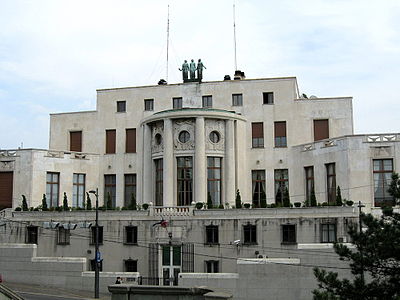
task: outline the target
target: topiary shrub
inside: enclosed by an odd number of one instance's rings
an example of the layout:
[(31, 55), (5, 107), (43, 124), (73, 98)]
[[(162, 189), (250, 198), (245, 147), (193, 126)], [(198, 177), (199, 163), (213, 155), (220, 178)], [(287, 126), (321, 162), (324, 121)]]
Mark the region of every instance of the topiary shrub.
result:
[(251, 206), (251, 204), (249, 203), (245, 203), (243, 204), (244, 208), (249, 209)]
[(23, 211), (27, 211), (29, 210), (28, 208), (27, 201), (25, 195), (22, 195), (22, 209)]
[(297, 208), (301, 207), (301, 202), (294, 202), (294, 206)]
[(311, 191), (310, 200), (310, 206), (313, 207), (317, 206), (317, 203), (315, 193), (314, 186)]
[(236, 192), (235, 203), (235, 207), (238, 209), (242, 208), (241, 197), (239, 189), (238, 188)]
[(343, 204), (341, 193), (340, 186), (337, 187), (336, 200), (336, 206), (342, 206)]
[(286, 187), (283, 194), (283, 207), (290, 207), (290, 200), (288, 188)]
[(87, 198), (86, 205), (86, 209), (88, 210), (92, 210), (91, 198), (90, 197), (88, 192), (86, 192), (86, 200)]
[(201, 202), (197, 202), (195, 205), (196, 209), (198, 209), (198, 210), (203, 208), (203, 203)]
[(46, 194), (43, 194), (42, 202), (41, 209), (42, 207), (42, 211), (48, 211), (47, 201), (46, 196)]
[(16, 206), (15, 211), (22, 211), (22, 208), (21, 207), (17, 207)]
[(211, 200), (211, 195), (212, 194), (208, 193), (207, 200), (207, 207), (208, 209), (212, 209), (213, 207), (212, 198)]
[(147, 203), (143, 203), (142, 208), (145, 210), (147, 210), (149, 206), (149, 204)]
[(69, 211), (68, 202), (67, 196), (65, 191), (64, 193), (63, 202), (63, 211)]

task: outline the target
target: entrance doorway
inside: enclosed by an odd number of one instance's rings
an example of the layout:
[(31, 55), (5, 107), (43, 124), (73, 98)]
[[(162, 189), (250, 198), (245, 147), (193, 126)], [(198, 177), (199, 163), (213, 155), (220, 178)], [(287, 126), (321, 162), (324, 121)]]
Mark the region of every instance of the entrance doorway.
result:
[(178, 286), (178, 276), (181, 271), (181, 265), (182, 259), (181, 246), (162, 245), (162, 269), (163, 285), (168, 286), (173, 286), (171, 285)]

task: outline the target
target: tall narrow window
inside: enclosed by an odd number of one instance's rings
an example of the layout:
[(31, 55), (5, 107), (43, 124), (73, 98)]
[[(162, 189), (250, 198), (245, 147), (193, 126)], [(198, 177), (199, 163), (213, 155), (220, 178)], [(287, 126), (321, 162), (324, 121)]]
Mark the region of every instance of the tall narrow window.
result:
[(145, 106), (144, 110), (147, 111), (153, 111), (154, 109), (154, 99), (145, 99), (144, 102), (144, 108)]
[(206, 226), (206, 244), (218, 244), (219, 242), (219, 237), (218, 226), (214, 225), (208, 225), (210, 226)]
[(324, 243), (332, 243), (336, 242), (336, 224), (334, 223), (331, 223), (327, 224), (321, 224), (321, 242)]
[(306, 199), (309, 205), (311, 204), (311, 195), (314, 189), (314, 170), (313, 166), (303, 168), (305, 169), (306, 187)]
[(212, 108), (212, 96), (203, 96), (202, 99), (202, 107), (205, 108)]
[(98, 228), (98, 242), (99, 244), (103, 244), (103, 226), (92, 226), (91, 229), (91, 235), (90, 244), (94, 245), (95, 243), (96, 245), (96, 228)]
[(292, 224), (285, 224), (287, 225), (282, 225), (282, 244), (293, 244), (297, 242), (296, 235), (296, 226)]
[(316, 141), (329, 138), (329, 121), (328, 119), (324, 119), (322, 120), (314, 120), (314, 141)]
[(328, 204), (335, 204), (336, 202), (336, 178), (335, 163), (328, 163), (330, 164), (326, 164), (327, 184), (327, 196)]
[(205, 262), (205, 272), (208, 273), (219, 273), (219, 261), (215, 260), (208, 260), (206, 261)]
[(208, 157), (207, 160), (207, 194), (208, 196), (211, 200), (214, 207), (218, 207), (221, 203), (221, 176), (222, 172), (221, 165), (221, 161), (222, 159), (218, 157)]
[(285, 203), (286, 198), (288, 201), (289, 193), (289, 187), (288, 170), (286, 169), (276, 169), (274, 173), (275, 189), (275, 200), (277, 205), (281, 205), (282, 207)]
[(129, 225), (131, 226), (125, 226), (125, 238), (124, 243), (127, 244), (137, 244), (137, 226), (133, 226)]
[(243, 98), (242, 94), (233, 94), (232, 97), (232, 105), (235, 106), (242, 106), (243, 104)]
[(30, 225), (26, 227), (26, 235), (25, 242), (28, 244), (38, 244), (38, 226)]
[(380, 159), (378, 160), (373, 160), (373, 166), (374, 188), (374, 204), (376, 207), (387, 206), (392, 206), (395, 204), (393, 196), (389, 195), (388, 188), (391, 181), (391, 176), (393, 172), (393, 159)]
[(177, 157), (177, 176), (178, 206), (187, 206), (192, 204), (193, 198), (193, 166), (192, 157)]
[(264, 146), (263, 124), (263, 123), (264, 122), (259, 122), (255, 123), (252, 123), (252, 147), (255, 148), (263, 148)]
[(286, 122), (284, 121), (280, 121), (282, 122), (276, 122), (274, 123), (275, 135), (275, 147), (287, 147), (286, 127)]
[(111, 206), (114, 207), (116, 206), (116, 175), (114, 174), (110, 175), (104, 175), (104, 184), (105, 182), (104, 191), (104, 204), (107, 205), (111, 200)]
[(256, 244), (257, 242), (257, 229), (256, 225), (248, 224), (243, 226), (243, 238), (244, 244)]
[(264, 200), (266, 204), (265, 182), (265, 170), (253, 170), (252, 173), (252, 197), (253, 207), (261, 207), (262, 200)]
[(124, 206), (128, 208), (133, 208), (133, 206), (136, 201), (136, 174), (125, 174), (124, 177), (125, 186), (124, 187)]
[(82, 152), (82, 131), (71, 131), (70, 134), (70, 151)]
[(155, 161), (154, 159), (155, 167), (155, 198), (156, 206), (163, 206), (163, 159), (156, 159)]
[(181, 109), (183, 106), (183, 102), (181, 97), (175, 97), (177, 98), (173, 98), (173, 109)]
[(129, 259), (125, 260), (124, 259), (124, 264), (125, 268), (124, 268), (125, 270), (123, 271), (128, 272), (137, 272), (137, 260)]
[(51, 172), (47, 172), (46, 193), (46, 199), (48, 208), (53, 207), (57, 207), (59, 204), (59, 173)]
[(126, 129), (126, 148), (125, 152), (128, 153), (136, 153), (136, 129), (134, 128), (130, 129)]
[(81, 174), (75, 173), (73, 175), (73, 201), (72, 206), (75, 207), (83, 207), (83, 203), (85, 198), (85, 174)]
[(274, 96), (273, 92), (264, 92), (263, 95), (263, 104), (273, 104), (274, 102)]
[(112, 130), (106, 130), (106, 154), (112, 154), (116, 152), (116, 130), (114, 129), (110, 129)]
[(60, 227), (58, 228), (57, 243), (59, 245), (69, 245), (70, 243), (70, 229), (65, 229), (64, 227)]
[(117, 112), (126, 112), (126, 101), (117, 101)]

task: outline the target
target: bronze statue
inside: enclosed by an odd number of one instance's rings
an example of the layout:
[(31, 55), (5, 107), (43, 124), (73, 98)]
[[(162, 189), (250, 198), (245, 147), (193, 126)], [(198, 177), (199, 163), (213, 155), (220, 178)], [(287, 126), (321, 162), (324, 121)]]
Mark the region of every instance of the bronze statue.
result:
[(185, 61), (184, 59), (184, 63), (182, 65), (182, 69), (179, 68), (180, 72), (181, 70), (182, 72), (183, 81), (186, 82), (188, 80), (188, 76), (189, 66), (186, 59)]
[(197, 78), (200, 83), (202, 79), (202, 76), (203, 68), (206, 69), (206, 68), (202, 62), (201, 63), (201, 59), (198, 59), (197, 70)]
[(190, 64), (189, 68), (190, 74), (190, 78), (191, 80), (195, 80), (196, 65), (193, 59), (192, 58)]

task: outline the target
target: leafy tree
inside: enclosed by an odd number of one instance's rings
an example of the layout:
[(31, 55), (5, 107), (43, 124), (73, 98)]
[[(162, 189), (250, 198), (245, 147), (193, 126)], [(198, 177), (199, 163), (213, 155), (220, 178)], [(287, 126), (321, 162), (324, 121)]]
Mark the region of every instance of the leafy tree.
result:
[(27, 211), (29, 210), (28, 207), (26, 197), (25, 195), (22, 195), (22, 209), (23, 211)]
[(311, 191), (310, 200), (310, 206), (312, 207), (316, 207), (317, 205), (316, 197), (314, 187), (313, 187)]
[(261, 208), (266, 208), (267, 206), (266, 195), (264, 191), (262, 191), (261, 195), (260, 204)]
[(66, 192), (64, 192), (63, 203), (63, 209), (64, 211), (68, 211), (69, 209), (68, 205), (68, 201), (67, 197)]
[(391, 179), (392, 179), (390, 184), (389, 187), (388, 191), (392, 197), (393, 196), (396, 200), (396, 202), (399, 202), (400, 196), (400, 181), (399, 174), (397, 173), (393, 173)]
[(341, 193), (340, 186), (337, 187), (336, 202), (336, 206), (342, 206), (343, 204)]
[(137, 210), (137, 204), (136, 199), (133, 193), (131, 193), (131, 199), (130, 203), (128, 207), (129, 210)]
[(283, 194), (283, 207), (290, 207), (290, 199), (289, 192), (287, 187), (285, 187)]
[(47, 203), (46, 194), (43, 194), (42, 203), (42, 209), (43, 211), (47, 211), (48, 209)]
[(236, 192), (235, 205), (237, 209), (243, 208), (242, 207), (241, 197), (240, 192), (238, 188)]
[(87, 210), (91, 210), (92, 208), (91, 199), (88, 192), (86, 192), (86, 200), (87, 198), (86, 204), (86, 208)]
[(112, 203), (112, 198), (110, 192), (108, 192), (107, 195), (106, 209), (111, 209), (113, 208)]
[[(400, 214), (386, 211), (381, 218), (375, 218), (370, 214), (362, 214), (361, 219), (367, 230), (360, 232), (355, 225), (350, 227), (349, 234), (356, 249), (350, 249), (345, 245), (338, 243), (334, 245), (335, 252), (339, 255), (341, 260), (348, 261), (353, 277), (352, 279), (339, 279), (338, 274), (315, 268), (314, 273), (318, 281), (318, 289), (313, 291), (314, 299), (322, 299), (326, 300), (335, 299), (400, 299)], [(368, 279), (364, 280), (364, 275)]]

